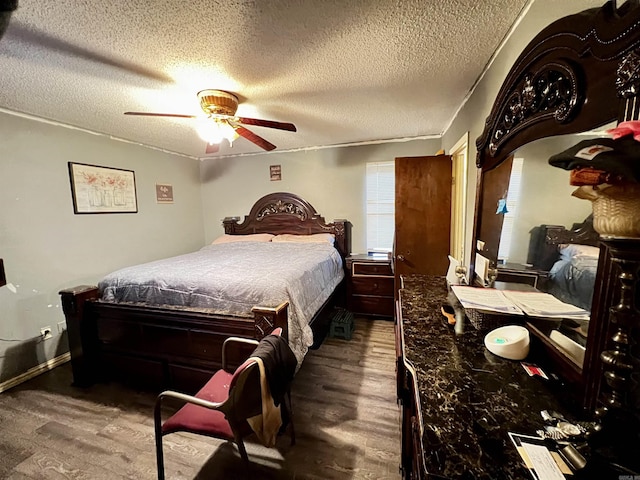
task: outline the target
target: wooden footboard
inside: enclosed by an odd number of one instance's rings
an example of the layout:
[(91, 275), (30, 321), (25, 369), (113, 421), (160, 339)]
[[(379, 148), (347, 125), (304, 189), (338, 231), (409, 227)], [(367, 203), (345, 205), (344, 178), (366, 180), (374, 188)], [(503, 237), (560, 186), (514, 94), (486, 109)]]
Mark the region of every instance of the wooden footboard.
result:
[[(77, 386), (87, 386), (99, 381), (114, 379), (142, 388), (160, 389), (173, 388), (185, 391), (194, 391), (221, 366), (222, 343), (230, 336), (260, 339), (279, 326), (286, 336), (288, 328), (288, 301), (276, 307), (256, 306), (253, 310), (254, 318), (210, 314), (178, 309), (109, 303), (98, 301), (98, 289), (93, 286), (79, 286), (60, 292), (67, 325), (74, 382)], [(228, 352), (231, 364), (238, 363), (250, 353), (251, 349), (247, 346), (247, 351)]]

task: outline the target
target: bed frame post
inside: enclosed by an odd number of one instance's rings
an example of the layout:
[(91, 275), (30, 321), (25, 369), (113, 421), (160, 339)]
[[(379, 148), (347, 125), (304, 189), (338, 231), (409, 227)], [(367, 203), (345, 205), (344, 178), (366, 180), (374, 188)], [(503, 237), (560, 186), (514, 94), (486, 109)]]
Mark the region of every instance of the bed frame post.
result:
[(223, 223), (225, 234), (226, 234), (230, 235), (235, 233), (235, 228), (238, 224), (240, 217), (226, 217), (223, 219)]
[(275, 308), (269, 307), (258, 306), (251, 308), (254, 315), (255, 339), (260, 340), (276, 328), (281, 327), (286, 338), (288, 341), (288, 302), (284, 302)]
[(98, 299), (98, 287), (82, 285), (60, 291), (63, 310), (65, 314), (73, 375), (73, 385), (78, 386), (88, 386), (94, 383), (96, 346), (87, 344), (91, 338), (96, 339), (95, 323), (85, 320), (85, 314), (86, 301)]

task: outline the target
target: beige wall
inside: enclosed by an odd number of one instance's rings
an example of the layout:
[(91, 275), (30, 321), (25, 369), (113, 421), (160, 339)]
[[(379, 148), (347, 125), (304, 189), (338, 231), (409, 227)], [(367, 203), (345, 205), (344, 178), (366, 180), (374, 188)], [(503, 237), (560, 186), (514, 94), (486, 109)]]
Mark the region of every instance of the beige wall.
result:
[[(434, 139), (361, 146), (321, 149), (308, 151), (266, 154), (240, 158), (215, 159), (203, 161), (201, 169), (205, 238), (209, 242), (224, 232), (220, 221), (227, 216), (240, 216), (244, 218), (256, 200), (266, 194), (281, 191), (295, 193), (309, 201), (328, 222), (342, 218), (348, 219), (352, 224), (352, 252), (357, 253), (366, 252), (365, 209), (365, 166), (367, 162), (388, 161), (400, 156), (434, 155), (440, 148), (440, 139)], [(269, 178), (269, 165), (282, 165), (282, 180), (272, 182)]]
[[(4, 261), (9, 286), (0, 288), (0, 383), (67, 351), (66, 336), (58, 334), (57, 323), (64, 321), (58, 294), (59, 290), (81, 284), (95, 284), (105, 273), (123, 266), (190, 251), (202, 245), (204, 238), (199, 179), (199, 162), (77, 131), (0, 113), (0, 130), (2, 137), (0, 144), (0, 256)], [(135, 214), (74, 215), (68, 170), (68, 161), (135, 170), (139, 213)], [(169, 183), (174, 185), (175, 204), (157, 205), (155, 199), (155, 183)], [(42, 343), (39, 337), (40, 327), (51, 326), (55, 337)]]

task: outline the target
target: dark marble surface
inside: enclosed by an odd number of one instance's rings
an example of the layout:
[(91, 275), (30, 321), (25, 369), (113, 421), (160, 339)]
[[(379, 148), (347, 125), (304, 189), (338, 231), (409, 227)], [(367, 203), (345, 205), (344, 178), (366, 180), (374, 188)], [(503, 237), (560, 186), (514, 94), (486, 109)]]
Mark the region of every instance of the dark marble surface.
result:
[[(406, 358), (416, 369), (425, 432), (423, 439), (427, 471), (454, 479), (508, 479), (531, 478), (508, 436), (508, 432), (535, 435), (535, 431), (544, 426), (540, 410), (554, 410), (574, 419), (559, 399), (558, 390), (563, 387), (552, 380), (528, 376), (519, 362), (503, 359), (492, 354), (484, 346), (484, 332), (477, 331), (471, 324), (463, 324), (463, 333), (457, 334), (445, 321), (440, 309), (449, 299), (444, 277), (411, 275), (403, 278), (404, 286), (400, 293), (401, 299)], [(429, 444), (441, 443), (435, 450), (437, 454), (430, 453)]]

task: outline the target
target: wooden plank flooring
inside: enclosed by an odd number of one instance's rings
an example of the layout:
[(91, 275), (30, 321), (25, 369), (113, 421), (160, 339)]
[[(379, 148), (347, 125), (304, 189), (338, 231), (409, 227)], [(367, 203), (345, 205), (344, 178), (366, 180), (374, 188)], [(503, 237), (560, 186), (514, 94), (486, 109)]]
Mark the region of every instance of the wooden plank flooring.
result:
[[(178, 433), (164, 437), (167, 479), (211, 480), (272, 479), (331, 480), (352, 479), (399, 479), (400, 447), (399, 409), (396, 403), (393, 321), (357, 319), (353, 340), (328, 338), (318, 350), (310, 351), (294, 381), (292, 393), (297, 443), (291, 447), (289, 435), (280, 436), (275, 449), (264, 448), (249, 437), (246, 442), (250, 464), (243, 463), (234, 444), (189, 434)], [(155, 452), (152, 415), (155, 398), (153, 394), (131, 390), (116, 384), (98, 385), (85, 389), (72, 387), (70, 363), (0, 394), (0, 479), (38, 479), (110, 480), (119, 479), (151, 480), (156, 478)]]

